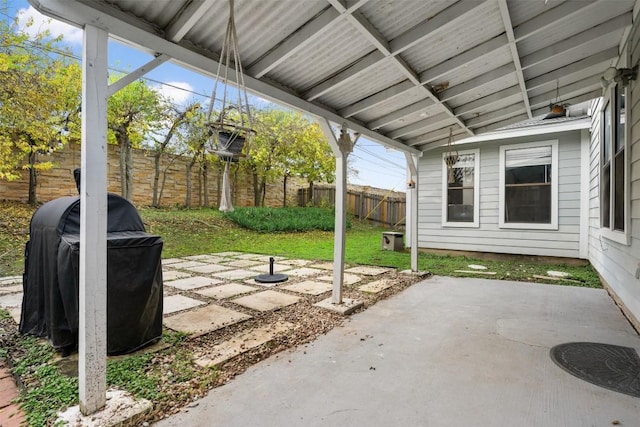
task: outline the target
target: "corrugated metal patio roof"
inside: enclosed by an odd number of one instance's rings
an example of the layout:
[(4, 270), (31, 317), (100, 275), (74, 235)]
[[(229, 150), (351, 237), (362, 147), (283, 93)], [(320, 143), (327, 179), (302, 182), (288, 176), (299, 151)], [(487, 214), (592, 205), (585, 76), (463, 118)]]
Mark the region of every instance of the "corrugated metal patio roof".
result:
[[(352, 0), (235, 0), (236, 23), (247, 86), (254, 93), (339, 123), (346, 121), (350, 128), (380, 143), (415, 153), (445, 144), (451, 127), (456, 139), (489, 131), (545, 114), (559, 93), (562, 103), (575, 104), (601, 95), (600, 77), (607, 67), (617, 65), (623, 34), (631, 28), (635, 0)], [(228, 0), (28, 0), (42, 12), (81, 26), (87, 23), (105, 28), (113, 37), (156, 54), (167, 54), (173, 61), (210, 75), (215, 73), (229, 10)]]

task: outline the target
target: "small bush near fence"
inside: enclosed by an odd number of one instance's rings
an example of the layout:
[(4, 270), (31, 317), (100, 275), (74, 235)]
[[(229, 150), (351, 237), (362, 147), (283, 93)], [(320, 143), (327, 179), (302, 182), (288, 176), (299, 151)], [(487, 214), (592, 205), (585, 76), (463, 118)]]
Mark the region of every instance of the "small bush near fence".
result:
[[(298, 232), (314, 230), (330, 231), (334, 231), (334, 211), (329, 209), (321, 208), (260, 208), (250, 207), (248, 208), (237, 208), (232, 212), (225, 213), (224, 216), (233, 221), (242, 227), (255, 231), (266, 232)], [(347, 221), (347, 227), (351, 226), (350, 221)]]

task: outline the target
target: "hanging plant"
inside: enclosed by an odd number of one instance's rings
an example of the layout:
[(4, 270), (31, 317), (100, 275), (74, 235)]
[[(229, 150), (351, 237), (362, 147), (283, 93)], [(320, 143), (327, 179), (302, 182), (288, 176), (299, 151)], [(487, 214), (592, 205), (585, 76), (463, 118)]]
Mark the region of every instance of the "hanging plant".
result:
[[(253, 121), (244, 82), (244, 78), (239, 51), (234, 15), (234, 0), (230, 0), (230, 11), (228, 23), (222, 47), (209, 106), (207, 118), (205, 124), (209, 129), (213, 151), (222, 161), (238, 161), (245, 143), (256, 132), (252, 127)], [(215, 118), (214, 111), (214, 106), (217, 101), (216, 97), (219, 83), (221, 83), (224, 90), (220, 104), (219, 112)], [(231, 102), (230, 82), (235, 83), (235, 102)], [(235, 82), (229, 78), (229, 70), (234, 70)]]
[(453, 142), (452, 129), (450, 129), (448, 142), (447, 145), (447, 152), (444, 157), (444, 160), (447, 167), (448, 173), (448, 183), (451, 184), (455, 182), (454, 167), (459, 160), (459, 155), (457, 151), (458, 150), (452, 151), (452, 144)]
[[(234, 0), (229, 0), (230, 9), (229, 18), (222, 47), (206, 120), (204, 124), (207, 128), (213, 153), (226, 163), (223, 175), (222, 191), (219, 210), (226, 212), (233, 211), (229, 174), (229, 166), (231, 162), (238, 162), (246, 141), (255, 134), (250, 107), (248, 101), (238, 44), (234, 14)], [(221, 100), (216, 99), (219, 83), (224, 90)], [(232, 97), (229, 93), (233, 84), (236, 88), (235, 99), (232, 103)], [(214, 114), (214, 105), (219, 101), (219, 113)], [(230, 69), (234, 71), (235, 81), (229, 78)]]

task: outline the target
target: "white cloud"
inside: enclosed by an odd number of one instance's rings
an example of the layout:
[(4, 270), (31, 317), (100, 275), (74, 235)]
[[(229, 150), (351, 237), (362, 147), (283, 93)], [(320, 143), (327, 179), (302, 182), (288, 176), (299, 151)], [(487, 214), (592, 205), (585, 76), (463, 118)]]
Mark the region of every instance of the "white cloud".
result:
[(159, 85), (155, 86), (155, 90), (167, 97), (171, 99), (178, 104), (183, 104), (193, 96), (193, 87), (190, 83), (186, 82), (177, 82), (166, 82), (166, 84)]
[[(18, 12), (18, 22), (19, 28), (28, 34), (34, 36), (38, 33), (48, 29), (53, 37), (63, 35), (63, 41), (73, 44), (81, 44), (83, 40), (83, 32), (81, 29), (43, 15), (31, 6), (26, 9), (20, 9)], [(28, 20), (33, 20), (33, 25), (27, 26)]]

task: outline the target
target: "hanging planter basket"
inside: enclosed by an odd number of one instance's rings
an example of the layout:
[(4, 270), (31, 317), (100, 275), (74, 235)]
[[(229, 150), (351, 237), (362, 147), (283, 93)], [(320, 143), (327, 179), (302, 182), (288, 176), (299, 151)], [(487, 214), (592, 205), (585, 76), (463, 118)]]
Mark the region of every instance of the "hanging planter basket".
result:
[(448, 144), (448, 151), (444, 158), (445, 163), (447, 167), (448, 173), (448, 183), (450, 184), (455, 183), (454, 168), (460, 157), (457, 151), (451, 151), (452, 141), (452, 130), (450, 129)]
[[(226, 30), (212, 92), (205, 126), (209, 129), (211, 151), (222, 160), (228, 162), (236, 162), (243, 156), (242, 152), (246, 141), (256, 134), (252, 126), (253, 122), (245, 86), (236, 31), (234, 13), (234, 0), (229, 0), (230, 11)], [(223, 89), (221, 100), (216, 97), (218, 86)], [(231, 83), (235, 86), (236, 94), (232, 95)], [(219, 111), (215, 112), (214, 104), (219, 104)]]

